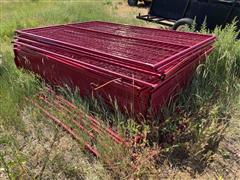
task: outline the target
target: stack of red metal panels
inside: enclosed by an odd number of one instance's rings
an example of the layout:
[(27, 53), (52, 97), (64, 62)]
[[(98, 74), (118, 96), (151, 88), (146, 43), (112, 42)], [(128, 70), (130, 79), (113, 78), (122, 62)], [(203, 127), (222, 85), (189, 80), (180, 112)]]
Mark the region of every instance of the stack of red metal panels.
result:
[(16, 35), (14, 41), (15, 62), (17, 66), (34, 72), (40, 75), (49, 83), (62, 86), (67, 85), (73, 88), (79, 87), (81, 96), (89, 96), (93, 94), (99, 95), (109, 104), (115, 99), (122, 111), (128, 110), (129, 113), (146, 115), (149, 109), (151, 113), (155, 113), (162, 107), (184, 87), (191, 77), (195, 70), (197, 65), (202, 62), (213, 49), (212, 45), (215, 40), (215, 36), (194, 33), (178, 32), (174, 31), (148, 28), (94, 21), (90, 22), (62, 25), (16, 31)]

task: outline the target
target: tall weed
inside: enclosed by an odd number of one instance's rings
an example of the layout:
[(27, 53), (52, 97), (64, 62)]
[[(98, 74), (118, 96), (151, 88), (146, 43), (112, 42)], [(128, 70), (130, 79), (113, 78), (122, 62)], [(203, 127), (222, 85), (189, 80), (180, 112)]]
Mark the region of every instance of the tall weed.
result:
[[(233, 24), (228, 25), (223, 29), (217, 27), (213, 33), (217, 36), (217, 40), (214, 45), (214, 50), (211, 55), (207, 58), (206, 62), (198, 67), (194, 77), (188, 87), (184, 90), (175, 103), (171, 104), (165, 116), (167, 116), (167, 120), (161, 125), (161, 129), (159, 131), (159, 138), (166, 139), (170, 142), (165, 150), (171, 155), (174, 151), (179, 151), (179, 147), (183, 148), (185, 152), (190, 153), (190, 158), (197, 159), (197, 162), (208, 162), (203, 160), (207, 160), (216, 150), (231, 120), (231, 113), (233, 108), (239, 104), (240, 90), (240, 41), (235, 39), (238, 35), (238, 33), (234, 22)], [(207, 31), (203, 28), (203, 32)]]

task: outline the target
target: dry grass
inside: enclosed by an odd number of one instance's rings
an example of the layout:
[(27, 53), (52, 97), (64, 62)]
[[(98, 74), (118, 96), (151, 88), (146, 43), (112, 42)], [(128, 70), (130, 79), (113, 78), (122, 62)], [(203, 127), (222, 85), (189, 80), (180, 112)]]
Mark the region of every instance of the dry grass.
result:
[[(41, 114), (37, 109), (24, 101), (25, 96), (32, 97), (43, 85), (34, 76), (18, 70), (14, 67), (11, 40), (15, 29), (53, 24), (90, 20), (104, 20), (134, 24), (149, 25), (135, 20), (133, 12), (128, 16), (118, 17), (119, 11), (126, 6), (125, 1), (106, 1), (91, 1), (81, 2), (51, 1), (47, 2), (39, 1), (27, 2), (1, 3), (0, 31), (1, 41), (1, 54), (3, 58), (3, 62), (0, 67), (0, 179), (15, 179), (19, 178), (26, 179), (103, 179), (140, 177), (145, 178), (174, 178), (192, 179), (193, 177), (205, 179), (237, 178), (239, 174), (239, 144), (240, 140), (239, 131), (240, 87), (239, 83), (240, 67), (240, 43), (234, 40), (234, 27), (230, 26), (223, 31), (216, 29), (215, 33), (219, 34), (219, 39), (216, 44), (216, 50), (209, 58), (206, 64), (200, 67), (192, 83), (175, 104), (170, 106), (165, 113), (166, 121), (160, 124), (137, 124), (125, 117), (118, 111), (113, 114), (94, 101), (83, 101), (74, 93), (63, 93), (87, 113), (91, 113), (107, 122), (113, 122), (122, 133), (129, 131), (132, 135), (140, 133), (144, 137), (141, 143), (132, 147), (128, 152), (130, 155), (126, 157), (126, 151), (114, 146), (108, 155), (103, 149), (103, 160), (97, 160), (90, 157), (82, 151), (81, 145), (76, 142), (67, 134)], [(109, 167), (106, 161), (113, 162), (113, 167)], [(129, 168), (132, 164), (137, 165), (136, 169)], [(176, 106), (180, 113), (175, 113)], [(154, 152), (158, 155), (151, 157)], [(160, 147), (155, 144), (160, 142)], [(129, 160), (129, 156), (134, 159)]]

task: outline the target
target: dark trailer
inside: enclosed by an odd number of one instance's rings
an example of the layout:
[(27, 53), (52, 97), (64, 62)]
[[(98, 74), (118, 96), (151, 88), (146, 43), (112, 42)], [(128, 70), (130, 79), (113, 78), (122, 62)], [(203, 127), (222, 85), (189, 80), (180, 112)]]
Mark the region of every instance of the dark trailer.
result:
[[(224, 27), (227, 24), (232, 22), (236, 18), (237, 21), (239, 21), (240, 15), (240, 0), (153, 0), (149, 13), (147, 15), (143, 15), (139, 14), (136, 18), (148, 21), (165, 25), (172, 27), (172, 29), (176, 30), (182, 26), (186, 26), (192, 25), (194, 19), (196, 23), (197, 31), (205, 21), (208, 29), (213, 30), (216, 26), (220, 26)], [(238, 29), (240, 29), (240, 23), (237, 22)]]

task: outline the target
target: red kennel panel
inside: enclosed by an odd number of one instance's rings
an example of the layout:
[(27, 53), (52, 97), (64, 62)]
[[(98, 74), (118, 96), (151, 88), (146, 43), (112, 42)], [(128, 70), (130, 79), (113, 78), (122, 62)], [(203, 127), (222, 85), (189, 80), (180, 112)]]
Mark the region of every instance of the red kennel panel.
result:
[(149, 108), (154, 114), (180, 91), (187, 83), (193, 74), (197, 65), (201, 63), (212, 50), (212, 45), (215, 39), (215, 36), (155, 29), (101, 22), (88, 22), (86, 23), (80, 23), (23, 30), (17, 31), (14, 41), (15, 62), (18, 67), (24, 68), (34, 72), (40, 75), (47, 81), (52, 84), (62, 86), (66, 84), (72, 88), (79, 87), (81, 96), (100, 95), (110, 105), (110, 97), (118, 103), (122, 111), (128, 110), (129, 113), (146, 115)]

